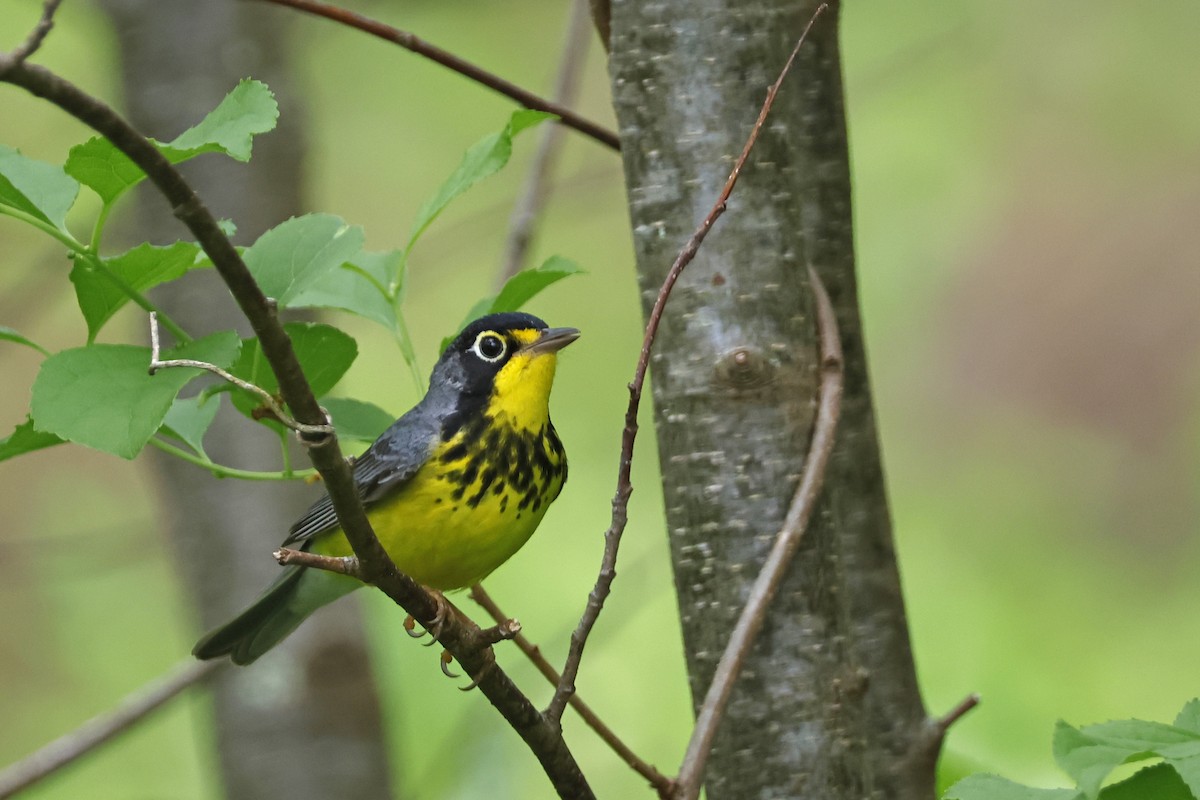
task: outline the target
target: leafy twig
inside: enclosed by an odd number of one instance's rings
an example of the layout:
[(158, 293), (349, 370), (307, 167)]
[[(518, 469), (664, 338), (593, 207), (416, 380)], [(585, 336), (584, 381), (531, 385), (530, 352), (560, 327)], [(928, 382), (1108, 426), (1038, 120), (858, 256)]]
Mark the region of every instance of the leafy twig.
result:
[(549, 112), (558, 116), (561, 123), (615, 150), (620, 150), (620, 141), (617, 134), (563, 106), (545, 99), (458, 56), (412, 34), (342, 8), (313, 0), (264, 0), (270, 3), (289, 7), (338, 22), (391, 42), (427, 58), (516, 101), (526, 108)]
[[(662, 798), (668, 798), (674, 785), (672, 780), (660, 772), (652, 765), (642, 759), (617, 736), (577, 694), (572, 694), (568, 701), (584, 721), (623, 761), (651, 784)], [(532, 642), (522, 633), (518, 632), (512, 639), (518, 648), (526, 655), (536, 668), (552, 685), (557, 686), (561, 675), (542, 653), (540, 647)], [(498, 625), (509, 620), (481, 584), (477, 584), (470, 591), (471, 598), (488, 612)]]
[[(510, 219), (509, 229), (497, 285), (501, 288), (505, 281), (522, 269), (532, 240), (534, 225), (549, 195), (549, 178), (561, 151), (564, 137), (562, 127), (548, 126), (543, 129), (520, 197)], [(590, 33), (587, 0), (574, 0), (571, 5), (553, 93), (553, 102), (568, 108), (573, 104), (578, 93)]]
[(123, 699), (115, 708), (88, 721), (74, 730), (0, 771), (0, 799), (9, 797), (41, 780), (62, 767), (80, 758), (131, 727), (186, 689), (206, 678), (225, 664), (219, 661), (199, 662), (189, 659), (174, 668), (171, 672), (143, 686)]
[[(283, 399), (300, 422), (316, 426), (327, 422), (302, 371), (291, 344), (270, 303), (210, 211), (176, 169), (155, 146), (107, 105), (44, 67), (21, 63), (0, 57), (0, 80), (17, 86), (56, 105), (106, 137), (143, 171), (202, 246), (247, 318), (278, 381)], [(557, 791), (562, 797), (585, 798), (594, 796), (557, 727), (549, 723), (498, 667), (485, 670), (487, 658), (476, 637), (477, 628), (451, 620), (444, 626), (439, 640), (471, 674), (483, 676), (478, 686), (536, 756)], [(361, 502), (348, 462), (342, 455), (334, 435), (307, 450), (324, 483), (343, 531), (361, 562), (363, 576), (421, 621), (432, 620), (437, 610), (435, 600), (415, 582), (397, 570), (375, 536)]]
[(573, 693), (583, 649), (611, 588), (621, 536), (627, 523), (628, 503), (633, 488), (630, 479), (633, 449), (638, 429), (637, 415), (652, 348), (668, 297), (683, 270), (694, 258), (701, 244), (726, 208), (726, 204), (756, 142), (780, 87), (809, 31), (827, 5), (823, 2), (813, 14), (775, 82), (769, 89), (763, 105), (744, 146), (716, 202), (686, 243), (667, 273), (648, 318), (642, 346), (633, 380), (629, 385), (630, 398), (625, 417), (616, 493), (614, 497), (611, 524), (604, 534), (605, 544), (600, 571), (578, 626), (572, 635), (570, 648), (559, 685), (545, 714), (558, 725), (569, 697)]
[(800, 483), (778, 536), (751, 590), (745, 606), (728, 640), (701, 708), (676, 781), (676, 799), (693, 800), (699, 795), (704, 770), (716, 731), (744, 662), (766, 619), (768, 608), (797, 550), (820, 493), (829, 459), (833, 449), (843, 390), (843, 359), (836, 317), (827, 293), (816, 271), (809, 267), (809, 280), (816, 302), (821, 374), (816, 420)]
[(270, 410), (275, 420), (299, 434), (302, 442), (310, 446), (318, 444), (326, 438), (334, 435), (334, 429), (328, 422), (318, 425), (300, 423), (287, 413), (270, 393), (258, 386), (246, 381), (211, 363), (192, 359), (181, 359), (159, 360), (160, 350), (159, 335), (156, 311), (149, 314), (150, 323), (151, 357), (148, 369), (152, 376), (160, 369), (179, 367), (203, 369), (212, 373), (243, 390), (259, 397)]

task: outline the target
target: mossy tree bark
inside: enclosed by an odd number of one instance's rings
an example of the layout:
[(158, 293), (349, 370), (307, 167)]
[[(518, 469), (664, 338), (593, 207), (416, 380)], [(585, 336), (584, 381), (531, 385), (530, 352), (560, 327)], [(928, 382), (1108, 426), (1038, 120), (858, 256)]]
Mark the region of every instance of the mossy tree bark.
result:
[[(217, 216), (233, 219), (238, 226), (237, 243), (248, 244), (265, 230), (303, 211), (304, 108), (292, 85), (286, 49), (287, 16), (269, 8), (229, 2), (197, 3), (192, 0), (103, 0), (117, 34), (128, 116), (146, 134), (167, 141), (203, 117), (243, 77), (262, 79), (274, 90), (282, 106), (279, 128), (255, 141), (253, 161), (244, 165), (214, 156), (183, 166), (194, 187)], [(377, 696), (355, 603), (344, 602), (323, 610), (268, 656), (249, 668), (225, 670), (214, 683), (215, 721), (222, 785), (229, 800), (271, 797), (320, 800), (391, 796), (389, 768)], [(204, 628), (229, 619), (261, 592), (279, 570), (271, 556), (293, 518), (312, 501), (314, 488), (298, 484), (252, 483), (216, 479), (188, 463), (155, 453), (172, 543)], [(162, 289), (155, 299), (196, 336), (237, 326), (247, 335), (245, 321), (218, 277), (208, 269)], [(220, 416), (206, 440), (206, 450), (218, 462), (251, 469), (279, 469), (279, 440), (264, 431), (247, 431), (248, 421), (232, 413)], [(140, 196), (137, 237), (166, 242), (189, 236), (158, 195), (148, 190)]]
[[(832, 296), (845, 353), (845, 391), (841, 422), (822, 500), (731, 700), (706, 773), (709, 800), (790, 797), (836, 800), (932, 798), (937, 738), (919, 697), (894, 553), (856, 295), (849, 174), (835, 4), (816, 24), (787, 81), (725, 214), (673, 291), (651, 362), (655, 417), (675, 578), (693, 697), (701, 702), (727, 638), (794, 494), (810, 437), (818, 372), (817, 337), (806, 265), (815, 267)], [(643, 304), (647, 312), (678, 249), (710, 208), (745, 141), (766, 93), (817, 4), (811, 0), (612, 0), (610, 73), (619, 123)]]

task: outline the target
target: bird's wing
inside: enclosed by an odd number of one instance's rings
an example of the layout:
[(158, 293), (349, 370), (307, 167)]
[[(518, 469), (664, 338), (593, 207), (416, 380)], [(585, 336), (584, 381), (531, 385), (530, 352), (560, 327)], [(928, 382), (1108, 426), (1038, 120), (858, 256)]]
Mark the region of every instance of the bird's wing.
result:
[[(410, 480), (427, 460), (437, 442), (439, 427), (436, 420), (423, 414), (418, 407), (402, 417), (387, 430), (355, 462), (353, 469), (354, 480), (362, 501), (368, 508)], [(283, 547), (304, 541), (340, 526), (329, 495), (325, 494), (292, 526)]]

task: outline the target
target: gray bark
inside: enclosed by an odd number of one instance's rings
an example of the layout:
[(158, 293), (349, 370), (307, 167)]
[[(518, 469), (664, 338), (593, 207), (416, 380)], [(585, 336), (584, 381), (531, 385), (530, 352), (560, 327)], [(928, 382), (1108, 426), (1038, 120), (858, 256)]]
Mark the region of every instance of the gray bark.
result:
[[(701, 702), (727, 638), (790, 503), (811, 433), (817, 377), (816, 330), (805, 265), (816, 267), (833, 299), (845, 352), (846, 390), (839, 433), (821, 503), (738, 684), (709, 762), (706, 785), (709, 800), (790, 797), (839, 799), (932, 797), (936, 737), (923, 712), (911, 656), (871, 402), (855, 284), (849, 177), (835, 6), (825, 14), (802, 49), (727, 211), (673, 292), (651, 362), (655, 416), (674, 571), (693, 699)], [(772, 83), (817, 3), (808, 0), (613, 0), (611, 69), (644, 309), (648, 311), (674, 255), (714, 202)]]
[[(249, 243), (264, 230), (302, 211), (303, 109), (290, 82), (282, 27), (288, 15), (242, 3), (183, 0), (104, 0), (117, 34), (129, 118), (145, 133), (167, 141), (204, 116), (243, 76), (261, 79), (275, 91), (282, 110), (278, 130), (256, 140), (251, 164), (241, 165), (219, 156), (204, 157), (184, 167), (196, 190), (218, 217), (232, 218), (239, 227), (238, 241)], [(215, 683), (214, 695), (217, 743), (226, 795), (233, 800), (270, 797), (321, 800), (390, 796), (389, 771), (378, 702), (355, 603), (344, 601), (317, 614), (278, 649), (249, 668), (226, 670)], [(301, 484), (223, 482), (180, 460), (154, 453), (180, 571), (200, 610), (198, 631), (228, 619), (264, 589), (279, 569), (269, 555), (295, 516), (312, 501), (314, 490)], [(195, 274), (157, 294), (155, 299), (193, 335), (245, 325), (225, 289), (212, 271)], [(234, 414), (220, 416), (205, 445), (217, 462), (253, 469), (279, 469), (278, 439)], [(140, 195), (138, 237), (167, 242), (187, 235), (159, 196), (147, 191)]]

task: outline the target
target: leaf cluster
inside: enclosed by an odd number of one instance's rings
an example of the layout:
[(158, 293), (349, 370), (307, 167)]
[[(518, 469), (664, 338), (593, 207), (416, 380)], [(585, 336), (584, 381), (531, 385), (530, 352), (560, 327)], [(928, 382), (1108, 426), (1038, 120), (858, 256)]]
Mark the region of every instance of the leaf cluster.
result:
[[(955, 784), (943, 796), (943, 800), (1197, 800), (1200, 796), (1200, 699), (1192, 699), (1178, 714), (1173, 725), (1136, 719), (1108, 722), (1077, 728), (1061, 721), (1055, 727), (1053, 750), (1056, 763), (1077, 783), (1074, 789), (1044, 789), (1025, 786), (991, 774), (973, 775)], [(1105, 785), (1105, 781), (1118, 766), (1158, 760), (1124, 780)]]
[[(211, 383), (183, 397), (181, 393), (203, 370), (173, 367), (150, 374), (151, 349), (141, 346), (100, 343), (96, 339), (111, 319), (130, 303), (155, 312), (176, 343), (162, 358), (205, 361), (275, 395), (279, 387), (256, 339), (221, 330), (196, 339), (155, 306), (146, 292), (211, 264), (197, 243), (181, 240), (165, 247), (144, 243), (112, 256), (102, 253), (103, 234), (113, 208), (147, 175), (106, 138), (96, 136), (72, 148), (63, 166), (36, 161), (0, 144), (0, 214), (31, 226), (66, 246), (71, 264), (69, 276), (87, 332), (85, 344), (53, 353), (12, 328), (0, 326), (0, 341), (32, 347), (45, 356), (33, 386), (29, 418), (0, 443), (0, 461), (68, 441), (132, 459), (149, 443), (225, 476), (275, 478), (295, 477), (285, 457), (282, 473), (249, 473), (215, 464), (204, 451), (203, 440), (225, 393), (238, 411), (284, 435), (287, 431), (260, 408), (260, 398), (236, 386)], [(402, 314), (408, 259), (419, 239), (455, 198), (509, 163), (515, 136), (553, 115), (519, 109), (501, 130), (472, 145), (457, 168), (418, 211), (405, 247), (385, 252), (367, 252), (364, 231), (331, 214), (316, 213), (285, 220), (242, 250), (243, 259), (257, 283), (279, 309), (324, 308), (346, 312), (385, 327), (420, 385), (415, 351)], [(370, 442), (389, 425), (393, 416), (369, 402), (330, 396), (359, 353), (353, 337), (329, 324), (295, 322), (284, 325), (306, 377), (343, 438)], [(240, 82), (209, 115), (168, 143), (151, 141), (168, 160), (177, 164), (207, 153), (219, 153), (244, 163), (251, 157), (254, 138), (275, 128), (279, 109), (268, 87), (249, 78)], [(467, 318), (489, 311), (515, 310), (544, 288), (580, 269), (571, 261), (555, 256), (539, 267), (516, 274), (497, 295), (477, 302)], [(84, 186), (102, 201), (86, 242), (74, 236), (67, 221)]]

